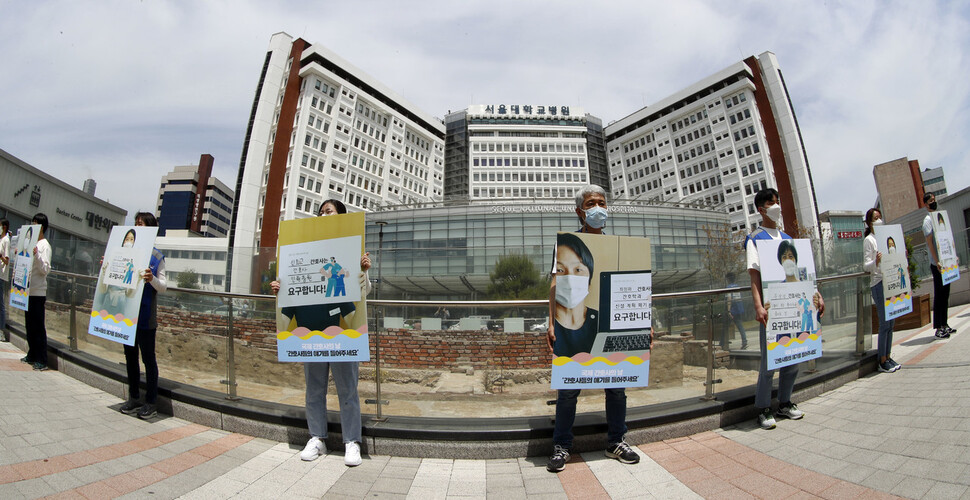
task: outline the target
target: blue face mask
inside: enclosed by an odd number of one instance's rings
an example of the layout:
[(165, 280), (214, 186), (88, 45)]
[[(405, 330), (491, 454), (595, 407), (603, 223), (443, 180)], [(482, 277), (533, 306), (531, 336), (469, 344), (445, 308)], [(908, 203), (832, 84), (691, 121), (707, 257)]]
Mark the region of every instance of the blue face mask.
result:
[(608, 216), (607, 209), (597, 206), (585, 211), (586, 216), (585, 222), (590, 228), (599, 229), (605, 227)]

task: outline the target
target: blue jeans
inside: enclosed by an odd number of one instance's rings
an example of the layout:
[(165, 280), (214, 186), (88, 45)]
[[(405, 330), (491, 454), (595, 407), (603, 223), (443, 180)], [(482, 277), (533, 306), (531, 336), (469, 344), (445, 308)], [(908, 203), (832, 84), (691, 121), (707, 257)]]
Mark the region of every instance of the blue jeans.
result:
[[(558, 395), (556, 407), (556, 414), (553, 441), (555, 445), (559, 445), (567, 449), (571, 449), (573, 442), (573, 435), (572, 428), (575, 420), (577, 399), (581, 391), (577, 389), (573, 390), (558, 390)], [(605, 392), (605, 401), (607, 425), (607, 441), (610, 445), (622, 442), (627, 428), (625, 423), (626, 405), (625, 388), (607, 388)]]
[(894, 319), (886, 321), (885, 316), (884, 291), (882, 281), (871, 287), (871, 293), (874, 305), (877, 313), (879, 325), (878, 332), (877, 348), (879, 357), (889, 357), (892, 345), (892, 340), (894, 323)]
[[(761, 324), (760, 329), (759, 341), (760, 347), (761, 359), (757, 384), (755, 406), (760, 410), (771, 406), (771, 389), (775, 370), (767, 370), (767, 353), (766, 330), (765, 325)], [(798, 363), (779, 368), (779, 380), (778, 399), (780, 404), (784, 405), (790, 403), (798, 368)]]
[[(745, 330), (740, 315), (734, 315), (729, 312), (723, 314), (728, 315), (740, 334), (743, 347), (747, 345), (746, 331)], [(728, 337), (730, 326), (727, 318), (725, 318), (722, 323), (722, 328), (720, 340), (720, 347), (726, 350), (729, 346), (729, 341)]]
[(327, 439), (327, 406), (328, 372), (332, 373), (337, 391), (340, 410), (341, 432), (344, 443), (361, 442), (361, 415), (358, 391), (358, 362), (310, 362), (304, 363), (306, 382), (306, 415), (311, 436)]

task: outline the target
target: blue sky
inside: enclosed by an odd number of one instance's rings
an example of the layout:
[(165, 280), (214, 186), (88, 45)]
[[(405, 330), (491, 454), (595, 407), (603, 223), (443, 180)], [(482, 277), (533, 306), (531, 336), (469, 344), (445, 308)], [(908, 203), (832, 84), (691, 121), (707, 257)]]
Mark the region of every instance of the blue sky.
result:
[(202, 152), (215, 156), (215, 175), (233, 187), (250, 107), (270, 35), (282, 31), (328, 47), (428, 113), (439, 117), (473, 103), (540, 102), (580, 106), (609, 123), (748, 56), (772, 50), (782, 66), (806, 145), (821, 210), (865, 210), (877, 197), (871, 173), (874, 164), (905, 156), (928, 168), (943, 166), (951, 193), (970, 185), (970, 60), (970, 8), (963, 2), (882, 2), (530, 1), (323, 1), (77, 2), (0, 0), (0, 148), (78, 188), (88, 176), (99, 182), (97, 195), (130, 211), (153, 209), (160, 177), (176, 165), (196, 164)]

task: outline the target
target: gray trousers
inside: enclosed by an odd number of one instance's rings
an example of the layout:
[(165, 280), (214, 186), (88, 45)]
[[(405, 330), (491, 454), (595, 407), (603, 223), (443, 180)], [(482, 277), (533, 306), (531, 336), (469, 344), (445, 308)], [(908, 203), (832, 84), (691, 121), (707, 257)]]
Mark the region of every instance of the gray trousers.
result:
[[(760, 331), (759, 340), (761, 357), (756, 392), (755, 408), (760, 409), (768, 408), (771, 404), (771, 390), (775, 370), (767, 370), (767, 353), (766, 330), (765, 325), (760, 325)], [(790, 403), (794, 385), (799, 369), (798, 363), (779, 368), (779, 382), (778, 397), (779, 403), (784, 404)]]
[(327, 408), (328, 372), (332, 372), (337, 392), (340, 409), (341, 431), (344, 443), (361, 442), (361, 413), (358, 392), (358, 362), (310, 362), (304, 363), (306, 383), (306, 415), (311, 436), (323, 439), (327, 438)]

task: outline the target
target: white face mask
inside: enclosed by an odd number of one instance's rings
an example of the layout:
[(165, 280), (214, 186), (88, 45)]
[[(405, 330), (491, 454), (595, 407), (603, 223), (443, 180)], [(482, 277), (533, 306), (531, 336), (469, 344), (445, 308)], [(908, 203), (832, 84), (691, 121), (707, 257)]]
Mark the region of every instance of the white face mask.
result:
[(134, 247), (133, 246), (133, 242), (127, 241), (123, 243), (123, 247), (128, 248)]
[(770, 206), (765, 209), (765, 214), (770, 220), (776, 224), (780, 221), (782, 210), (779, 202), (774, 204)]
[(876, 219), (872, 221), (872, 226), (879, 226), (883, 225), (883, 223), (882, 219)]
[(797, 265), (795, 261), (787, 259), (782, 262), (782, 266), (785, 272), (786, 276), (795, 276), (797, 269)]
[(895, 254), (896, 252), (896, 248), (895, 246), (892, 246), (888, 247), (888, 253), (891, 254)]
[(608, 213), (606, 209), (598, 206), (595, 206), (584, 212), (586, 216), (585, 221), (588, 226), (595, 229), (600, 229), (605, 227), (608, 217)]
[(588, 294), (589, 277), (576, 275), (556, 275), (556, 302), (561, 305), (567, 308), (573, 308), (582, 303)]

